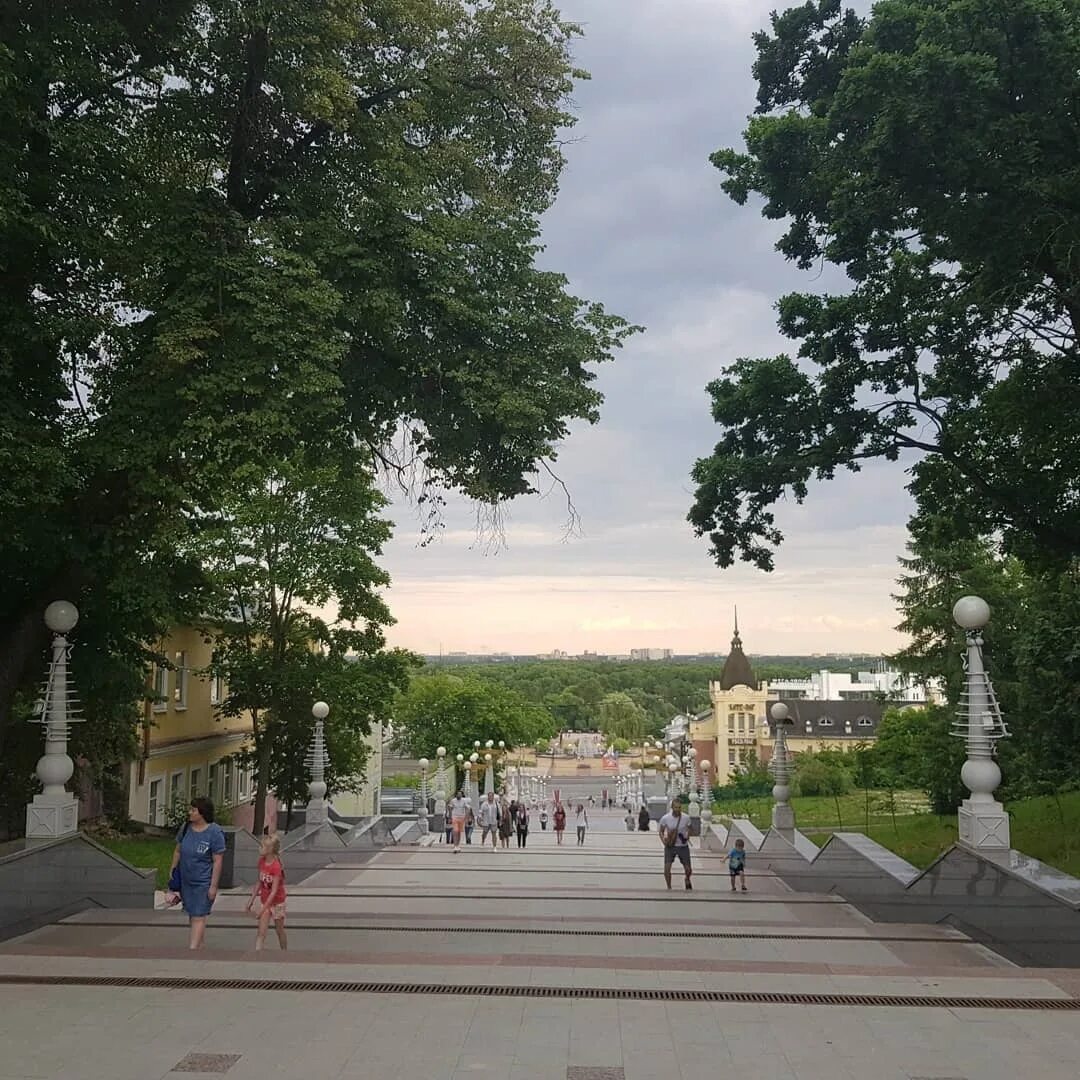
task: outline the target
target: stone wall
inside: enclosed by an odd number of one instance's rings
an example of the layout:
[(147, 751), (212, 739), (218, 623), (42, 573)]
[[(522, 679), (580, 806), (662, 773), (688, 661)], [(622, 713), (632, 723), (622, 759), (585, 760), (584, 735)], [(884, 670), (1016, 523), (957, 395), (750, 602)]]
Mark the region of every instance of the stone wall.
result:
[(154, 908), (155, 871), (137, 869), (82, 834), (54, 841), (24, 845), (0, 857), (0, 940), (28, 932), (36, 927), (88, 908)]

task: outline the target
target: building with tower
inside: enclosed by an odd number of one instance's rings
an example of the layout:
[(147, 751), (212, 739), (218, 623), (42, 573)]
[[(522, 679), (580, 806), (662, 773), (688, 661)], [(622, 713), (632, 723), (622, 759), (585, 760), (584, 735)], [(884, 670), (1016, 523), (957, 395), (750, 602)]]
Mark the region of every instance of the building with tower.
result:
[(832, 749), (848, 750), (874, 740), (885, 707), (881, 701), (851, 699), (827, 700), (788, 697), (772, 690), (767, 682), (758, 679), (743, 648), (736, 613), (732, 643), (718, 679), (709, 683), (711, 708), (688, 719), (686, 735), (697, 751), (698, 760), (707, 760), (714, 764), (716, 781), (722, 783), (731, 778), (747, 759), (770, 760), (775, 742), (775, 729), (768, 710), (773, 703), (782, 699), (789, 707), (791, 722), (787, 734), (788, 747), (794, 753)]

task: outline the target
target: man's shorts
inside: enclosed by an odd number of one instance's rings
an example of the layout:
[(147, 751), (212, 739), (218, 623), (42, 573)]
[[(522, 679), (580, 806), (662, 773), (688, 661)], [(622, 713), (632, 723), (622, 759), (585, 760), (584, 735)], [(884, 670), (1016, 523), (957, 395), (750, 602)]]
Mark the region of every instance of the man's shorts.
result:
[(690, 851), (689, 846), (671, 846), (665, 847), (664, 854), (664, 863), (665, 869), (670, 868), (677, 857), (685, 869), (689, 871), (691, 867)]

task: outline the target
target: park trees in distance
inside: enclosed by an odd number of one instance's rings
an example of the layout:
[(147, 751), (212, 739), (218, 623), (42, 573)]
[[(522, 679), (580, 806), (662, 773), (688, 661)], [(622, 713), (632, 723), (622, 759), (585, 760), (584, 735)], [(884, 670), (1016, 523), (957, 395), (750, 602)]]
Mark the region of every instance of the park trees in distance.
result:
[(695, 464), (696, 499), (689, 518), (721, 567), (742, 559), (768, 570), (781, 537), (772, 508), (787, 495), (802, 501), (811, 482), (914, 451), (910, 486), (920, 508), (949, 516), (960, 535), (995, 535), (1009, 553), (1062, 565), (1080, 549), (1080, 383), (1075, 376), (1080, 318), (1080, 225), (1074, 148), (1080, 125), (1073, 101), (1080, 79), (1080, 7), (1051, 0), (1004, 0), (976, 5), (960, 0), (889, 0), (862, 18), (836, 0), (815, 0), (773, 16), (771, 30), (756, 34), (758, 106), (745, 134), (746, 150), (722, 149), (712, 156), (726, 191), (738, 204), (760, 196), (766, 218), (788, 222), (777, 249), (802, 269), (832, 264), (846, 271), (850, 286), (842, 295), (792, 294), (779, 300), (779, 329), (796, 344), (797, 357), (737, 358), (708, 389), (722, 436), (712, 455)]
[(451, 761), (459, 752), (469, 757), (476, 742), (504, 742), (508, 749), (532, 748), (542, 739), (549, 739), (557, 732), (557, 724), (549, 712), (510, 688), (462, 674), (421, 673), (414, 675), (407, 690), (399, 697), (394, 709), (394, 739), (401, 750), (415, 757), (432, 757), (439, 746), (445, 746)]
[(648, 733), (648, 713), (626, 692), (612, 692), (603, 696), (598, 707), (598, 718), (601, 732), (610, 739), (618, 738), (633, 743), (639, 742)]
[(106, 3), (9, 5), (0, 10), (0, 247), (6, 261), (0, 284), (0, 504), (0, 732), (11, 725), (18, 689), (37, 680), (46, 639), (40, 612), (54, 598), (72, 599), (83, 613), (78, 632), (134, 668), (168, 623), (201, 614), (209, 586), (190, 554), (201, 514), (244, 485), (250, 463), (318, 451), (344, 429), (374, 468), (417, 468), (429, 493), (448, 486), (489, 505), (530, 492), (574, 418), (595, 421), (601, 400), (592, 379), (632, 328), (568, 291), (563, 276), (537, 267), (539, 217), (554, 199), (561, 167), (560, 132), (574, 122), (567, 103), (578, 72), (569, 54), (576, 30), (545, 0), (470, 3), (465, 0), (342, 0), (333, 4), (170, 0), (150, 5)]

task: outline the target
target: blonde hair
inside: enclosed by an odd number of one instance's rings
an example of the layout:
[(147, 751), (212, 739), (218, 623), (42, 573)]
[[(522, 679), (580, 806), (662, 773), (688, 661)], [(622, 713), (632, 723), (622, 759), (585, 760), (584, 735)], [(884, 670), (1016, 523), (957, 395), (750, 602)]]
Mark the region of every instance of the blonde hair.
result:
[(280, 853), (281, 842), (280, 837), (277, 833), (273, 834), (269, 834), (263, 837), (261, 843), (260, 847), (268, 847), (271, 855), (277, 857)]

